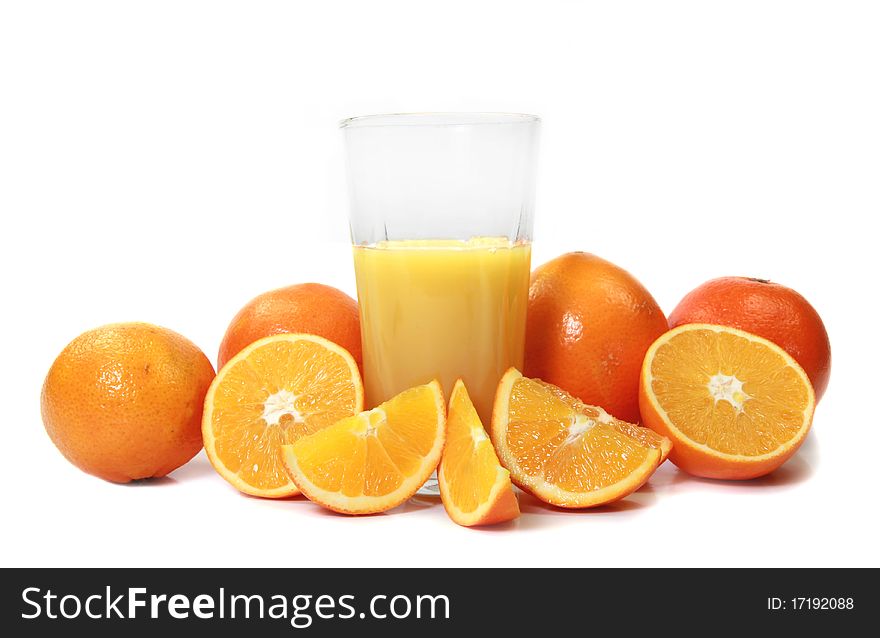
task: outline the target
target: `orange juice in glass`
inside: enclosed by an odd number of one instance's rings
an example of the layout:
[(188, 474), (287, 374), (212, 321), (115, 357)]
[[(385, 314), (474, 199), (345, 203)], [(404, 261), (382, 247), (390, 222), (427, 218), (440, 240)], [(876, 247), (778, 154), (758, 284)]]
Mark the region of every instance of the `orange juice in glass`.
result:
[(351, 206), (350, 217), (363, 347), (363, 368), (367, 407), (371, 407), (412, 386), (439, 378), (448, 397), (456, 378), (462, 378), (485, 425), (489, 425), (496, 386), (508, 366), (522, 367), (530, 267), (536, 154), (539, 119), (532, 115), (469, 113), (428, 113), (372, 116), (348, 119), (341, 124), (345, 137)]
[(462, 378), (479, 413), (488, 426), (497, 382), (509, 366), (522, 367), (525, 321), (530, 271), (530, 244), (526, 242), (513, 243), (505, 237), (475, 237), (468, 240), (391, 240), (354, 248), (355, 269), (361, 310), (366, 402), (372, 406), (405, 389), (437, 377), (448, 395), (456, 379)]

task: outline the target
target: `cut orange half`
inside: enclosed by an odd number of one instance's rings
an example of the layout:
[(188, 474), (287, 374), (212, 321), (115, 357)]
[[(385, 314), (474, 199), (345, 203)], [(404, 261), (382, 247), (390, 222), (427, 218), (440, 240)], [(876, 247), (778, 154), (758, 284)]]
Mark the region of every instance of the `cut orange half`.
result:
[(447, 416), (446, 442), (438, 473), (438, 479), (441, 499), (448, 514), (453, 521), (463, 526), (489, 525), (508, 521), (517, 518), (520, 513), (517, 500), (512, 487), (509, 471), (502, 467), (489, 438), (484, 429), (463, 382), (459, 379), (455, 384), (450, 398)]
[(502, 463), (510, 472), (514, 482), (545, 502), (562, 507), (581, 508), (603, 505), (627, 496), (644, 484), (657, 468), (670, 446), (669, 441), (635, 425), (617, 420), (602, 409), (585, 404), (553, 385), (524, 377), (514, 367), (507, 371), (499, 384), (495, 400), (491, 432), (492, 440)]
[(282, 447), (282, 458), (288, 473), (298, 488), (311, 500), (333, 511), (350, 514), (369, 514), (388, 510), (407, 500), (422, 486), (439, 463), (445, 438), (445, 406), (442, 390), (438, 381), (407, 390), (375, 408), (345, 419)]
[(766, 339), (732, 328), (703, 324), (686, 324), (673, 329), (655, 341), (646, 354), (640, 380), (640, 408), (645, 425), (673, 440), (672, 461), (684, 471), (702, 477), (726, 479), (749, 479), (772, 472), (793, 455), (806, 437), (811, 425), (815, 402), (813, 389), (803, 369), (782, 349)]
[(202, 433), (207, 456), (218, 473), (231, 484), (244, 493), (267, 498), (280, 498), (297, 494), (298, 490), (284, 469), (280, 454), (280, 447), (363, 410), (363, 387), (356, 362), (345, 349), (321, 337), (303, 334), (281, 334), (259, 340), (244, 349), (224, 365), (211, 384), (205, 400), (202, 424)]

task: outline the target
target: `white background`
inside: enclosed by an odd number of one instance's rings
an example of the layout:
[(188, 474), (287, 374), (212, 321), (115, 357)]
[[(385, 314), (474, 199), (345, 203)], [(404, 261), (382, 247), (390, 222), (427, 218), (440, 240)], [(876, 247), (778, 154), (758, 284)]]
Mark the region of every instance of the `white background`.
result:
[[(879, 565), (877, 511), (877, 213), (880, 206), (880, 11), (871, 2), (338, 2), (31, 2), (4, 2), (0, 11), (0, 214), (2, 218), (2, 487), (1, 565), (280, 565), (578, 565)], [(767, 479), (737, 484), (689, 479), (667, 463), (637, 495), (600, 511), (559, 513), (523, 497), (523, 518), (503, 530), (477, 531), (456, 527), (436, 502), (414, 501), (385, 515), (356, 519), (326, 513), (307, 501), (275, 502), (243, 497), (216, 476), (202, 455), (164, 480), (123, 487), (78, 472), (55, 450), (41, 426), (38, 391), (54, 357), (76, 334), (100, 324), (130, 319), (159, 323), (189, 336), (214, 360), (221, 337), (234, 312), (253, 295), (280, 285), (316, 280), (354, 292), (338, 119), (356, 114), (424, 110), (482, 110), (538, 113), (544, 118), (534, 249), (535, 265), (568, 250), (587, 250), (618, 263), (641, 279), (668, 313), (688, 290), (714, 276), (737, 274), (771, 278), (803, 292), (825, 318), (835, 354), (830, 388), (817, 410), (813, 431), (799, 455)]]

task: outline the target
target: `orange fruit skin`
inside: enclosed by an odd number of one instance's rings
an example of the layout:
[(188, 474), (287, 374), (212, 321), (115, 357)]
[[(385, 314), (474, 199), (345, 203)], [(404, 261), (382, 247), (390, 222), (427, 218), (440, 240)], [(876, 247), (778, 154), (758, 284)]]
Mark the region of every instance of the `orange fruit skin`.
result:
[(109, 481), (123, 483), (139, 479), (164, 476), (189, 461), (202, 448), (201, 419), (203, 400), (215, 374), (211, 363), (201, 350), (186, 338), (168, 329), (144, 323), (122, 323), (103, 326), (84, 333), (68, 344), (52, 364), (42, 388), (41, 407), (43, 422), (51, 440), (71, 463), (85, 472)]
[(772, 341), (785, 350), (798, 362), (807, 374), (813, 386), (817, 401), (822, 397), (828, 385), (831, 367), (830, 341), (824, 323), (816, 310), (802, 295), (788, 287), (765, 280), (742, 277), (723, 277), (708, 281), (687, 294), (668, 317), (671, 329), (683, 324), (698, 323), (722, 325), (737, 328)]
[(276, 289), (259, 295), (247, 303), (235, 316), (228, 327), (221, 344), (218, 356), (218, 368), (222, 368), (233, 356), (255, 341), (268, 336), (281, 333), (305, 333), (324, 337), (351, 353), (360, 368), (362, 368), (362, 355), (359, 311), (357, 302), (337, 288), (317, 283), (304, 283)]
[(634, 423), (639, 422), (638, 391), (640, 369), (646, 351), (653, 341), (668, 329), (666, 318), (656, 301), (643, 285), (625, 270), (592, 254), (582, 252), (566, 253), (535, 269), (532, 274), (527, 315), (525, 353), (523, 374), (528, 377), (539, 378), (563, 389), (590, 405), (600, 405), (619, 419)]

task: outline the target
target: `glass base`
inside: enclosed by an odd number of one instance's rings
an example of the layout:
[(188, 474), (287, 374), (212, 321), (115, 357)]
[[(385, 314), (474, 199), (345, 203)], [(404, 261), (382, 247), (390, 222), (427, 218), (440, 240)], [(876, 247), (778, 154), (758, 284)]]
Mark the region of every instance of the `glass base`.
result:
[(425, 483), (416, 493), (417, 495), (428, 496), (435, 496), (439, 495), (439, 484), (436, 472), (434, 472)]

